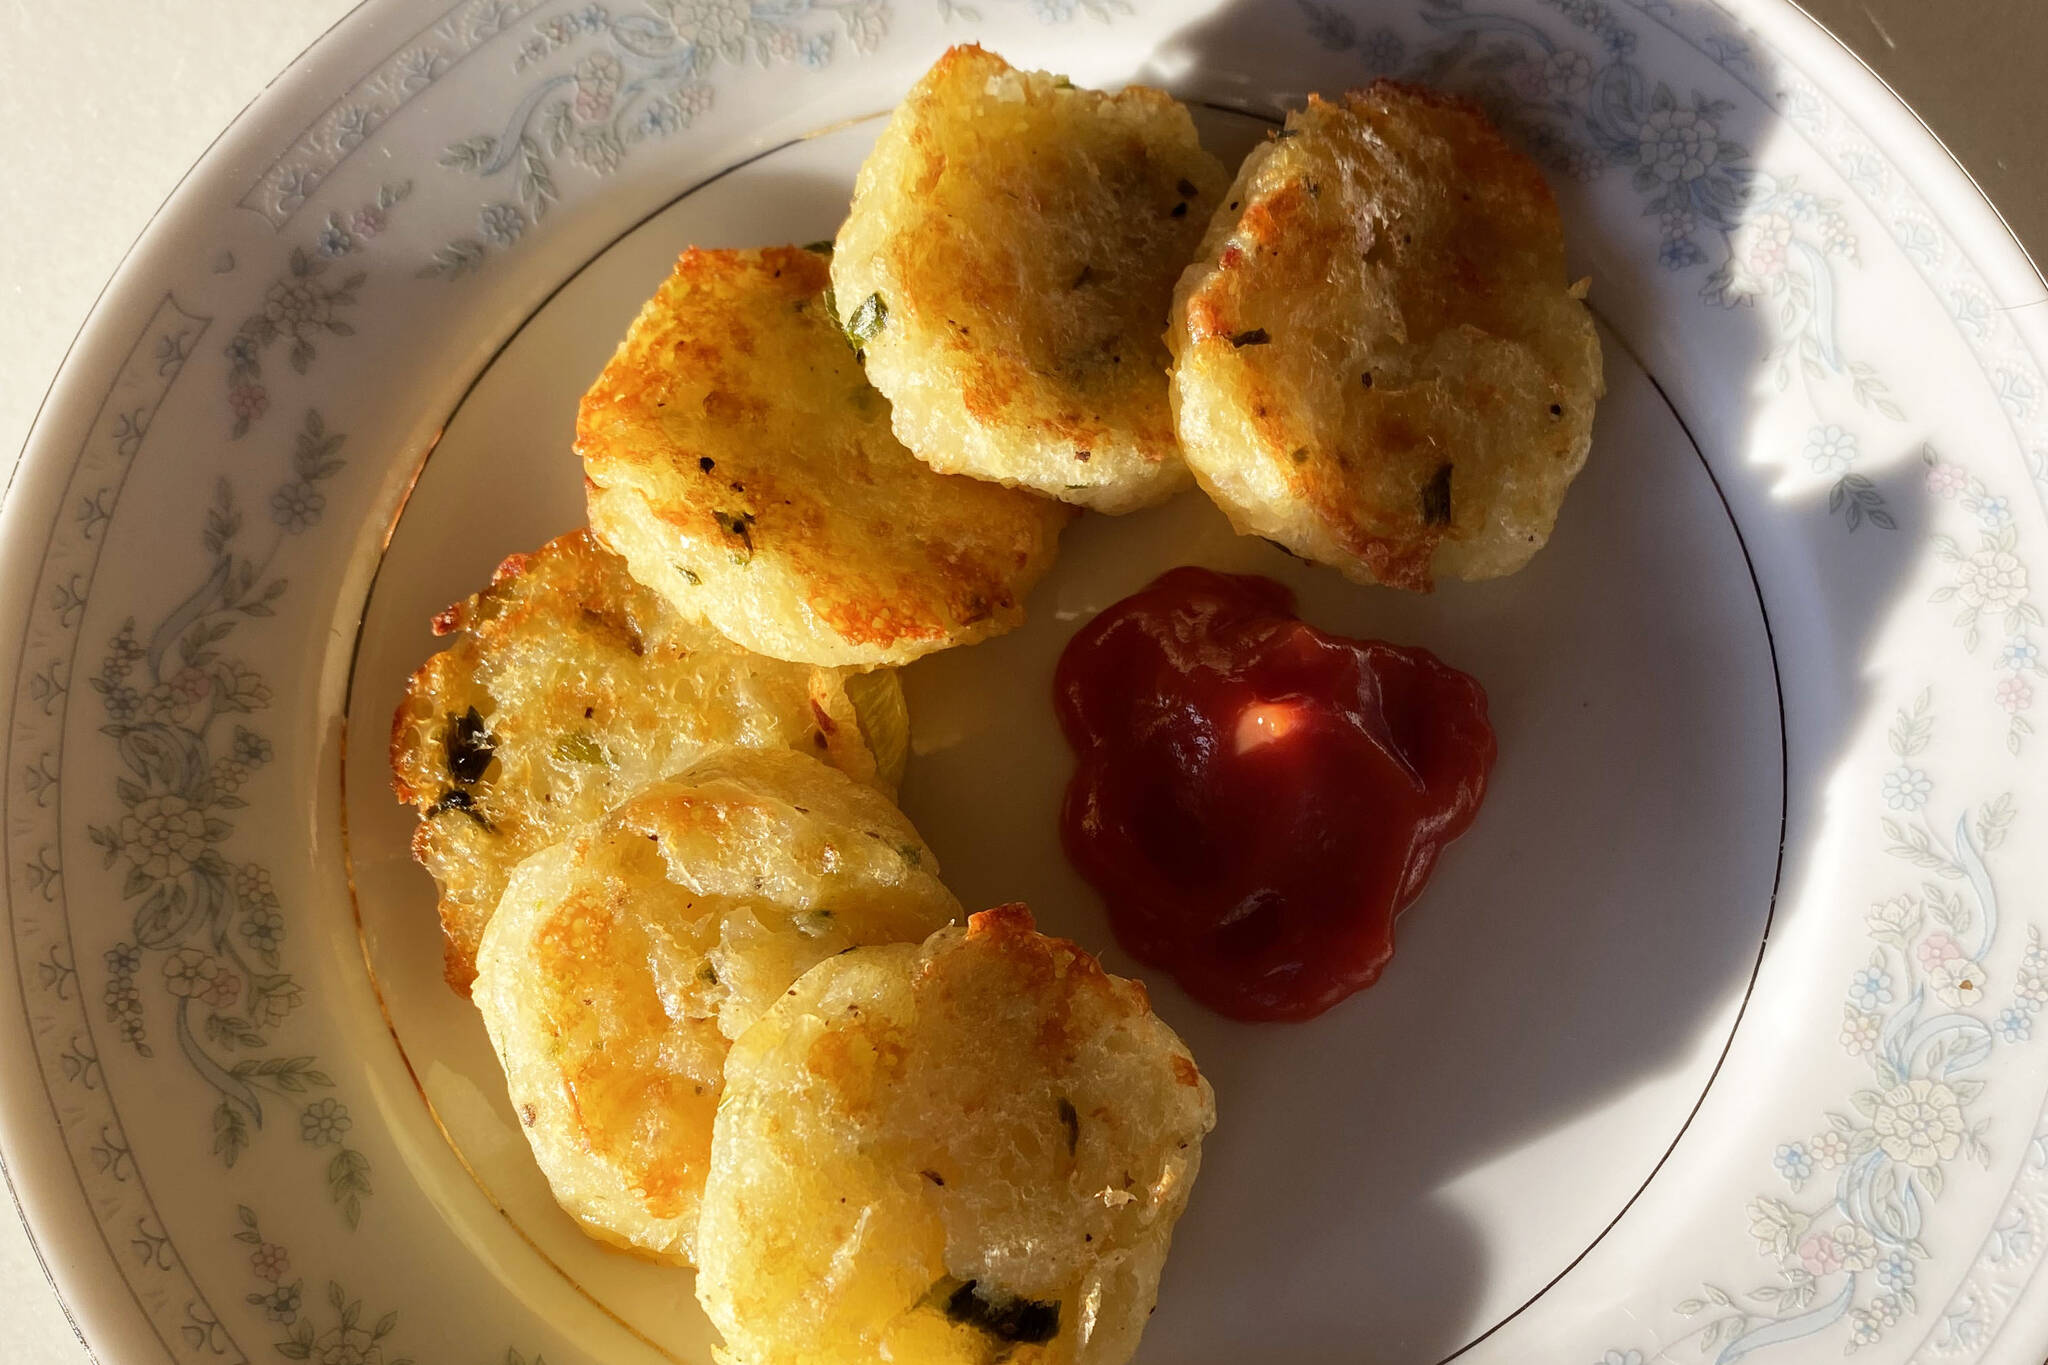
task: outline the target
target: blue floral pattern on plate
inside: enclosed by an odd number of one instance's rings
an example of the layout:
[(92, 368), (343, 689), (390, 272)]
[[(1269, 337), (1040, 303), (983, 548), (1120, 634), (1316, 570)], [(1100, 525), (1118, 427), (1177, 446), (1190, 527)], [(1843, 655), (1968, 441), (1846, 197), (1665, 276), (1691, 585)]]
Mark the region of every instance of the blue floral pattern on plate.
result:
[[(329, 1217), (348, 1227), (364, 1217), (370, 1162), (329, 1063), (289, 1042), (306, 1006), (293, 914), (261, 855), (239, 844), (235, 821), (272, 779), (279, 740), (260, 723), (278, 705), (265, 668), (231, 653), (287, 602), (288, 547), (326, 525), (342, 448), (314, 401), (329, 355), (380, 344), (355, 334), (372, 286), (408, 287), (423, 263), (385, 244), (394, 213), (431, 213), (444, 238), (423, 273), (458, 276), (540, 237), (546, 220), (644, 148), (684, 132), (743, 69), (808, 73), (885, 43), (893, 16), (879, 0), (666, 0), (633, 8), (464, 0), (388, 54), (261, 173), (240, 202), (292, 233), (273, 269), (241, 287), (230, 251), (216, 256), (235, 331), (199, 348), (213, 320), (166, 297), (136, 336), (74, 465), (39, 582), (16, 689), (9, 841), (12, 926), (37, 1054), (72, 1162), (127, 1280), (173, 1356), (206, 1361), (239, 1349), (160, 1216), (110, 1091), (94, 1020), (161, 1084), (205, 1096), (212, 1129), (195, 1137), (223, 1166), (270, 1146), (298, 1182), (311, 1148)], [(1300, 3), (1303, 35), (1372, 73), (1410, 74), (1475, 91), (1558, 176), (1626, 184), (1641, 213), (1640, 251), (1671, 279), (1695, 280), (1701, 308), (1750, 310), (1769, 323), (1768, 381), (1803, 406), (1778, 437), (1783, 468), (1826, 483), (1826, 515), (1932, 547), (1948, 576), (1932, 593), (1953, 646), (1988, 674), (1978, 695), (1943, 694), (1943, 716), (1995, 714), (2005, 754), (2021, 754), (2044, 667), (2019, 495), (1981, 455), (1921, 454), (1934, 528), (1905, 524), (1865, 470), (1902, 439), (1908, 407), (1840, 330), (1840, 304), (1872, 250), (1851, 228), (1850, 196), (1860, 198), (1924, 277), (1979, 360), (2034, 480), (2048, 488), (2048, 440), (2039, 439), (2040, 371), (1947, 231), (1854, 123), (1794, 71), (1777, 100), (1847, 187), (1768, 168), (1729, 129), (1736, 106), (1659, 75), (1649, 56), (1651, 25), (1673, 32), (1754, 92), (1756, 56), (1720, 19), (1661, 3), (1423, 1), (1417, 9)], [(1686, 1325), (1641, 1348), (1608, 1349), (1598, 1365), (1641, 1365), (1684, 1340), (1723, 1361), (1824, 1335), (1831, 1352), (1897, 1344), (1908, 1323), (1953, 1357), (1980, 1357), (2041, 1250), (2029, 1192), (2048, 1165), (2048, 1136), (1991, 1131), (1980, 1118), (2002, 1054), (2031, 1048), (2048, 991), (2048, 957), (2038, 929), (2001, 915), (1991, 865), (2021, 813), (2011, 796), (1953, 798), (1952, 760), (1935, 750), (1932, 695), (1899, 709), (1868, 791), (1882, 850), (1913, 872), (1859, 915), (1860, 956), (1841, 979), (1839, 1030), (1812, 1043), (1854, 1058), (1869, 1076), (1796, 1130), (1772, 1134), (1756, 1151), (1757, 1193), (1727, 1224), (1763, 1261), (1762, 1281), (1738, 1294), (1712, 1285), (1673, 1306)], [(228, 436), (248, 436), (272, 411), (301, 415), (293, 434), (247, 442), (277, 464), (275, 482), (250, 492), (252, 456), (191, 463), (208, 474), (190, 562), (163, 566), (186, 596), (167, 610), (131, 611), (92, 596), (99, 553), (117, 526), (127, 474), (150, 439), (156, 411), (195, 356), (226, 398)], [(293, 1256), (238, 1199), (231, 1235), (247, 1246), (246, 1320), (279, 1357), (398, 1362), (395, 1313), (375, 1316), (324, 1277), (293, 1274)], [(342, 171), (455, 71), (476, 60), (508, 60), (521, 80), (502, 116), (405, 181), (344, 195)], [(58, 814), (67, 772), (64, 725), (73, 702), (114, 783), (69, 793), (116, 880), (121, 932), (74, 942)], [(2019, 1179), (1967, 1268), (1954, 1229), (1932, 1236), (1958, 1170), (2023, 1146)], [(933, 15), (966, 24), (1007, 6), (1049, 25), (1128, 12), (1110, 0), (935, 0)], [(80, 635), (94, 610), (110, 623), (88, 663)], [(1962, 1270), (1963, 1286), (1939, 1305), (1928, 1287)]]

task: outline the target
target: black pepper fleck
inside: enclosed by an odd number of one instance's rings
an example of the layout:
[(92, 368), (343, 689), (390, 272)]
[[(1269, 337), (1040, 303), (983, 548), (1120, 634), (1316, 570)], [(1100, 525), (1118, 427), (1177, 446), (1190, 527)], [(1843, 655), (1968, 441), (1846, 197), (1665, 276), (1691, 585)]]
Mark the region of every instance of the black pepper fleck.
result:
[(473, 785), (482, 779), (494, 755), (495, 743), (477, 709), (472, 706), (461, 717), (453, 717), (444, 741), (448, 771), (456, 782), (465, 786)]
[(451, 810), (459, 812), (467, 816), (488, 832), (495, 833), (495, 827), (477, 804), (469, 792), (458, 788), (450, 788), (427, 810), (426, 815), (430, 818)]
[(1058, 1335), (1061, 1304), (1016, 1298), (991, 1303), (976, 1294), (977, 1281), (969, 1280), (958, 1285), (944, 1300), (944, 1313), (951, 1321), (975, 1328), (1002, 1341), (1019, 1344), (1044, 1344)]
[(1451, 487), (1453, 464), (1446, 462), (1441, 464), (1421, 492), (1421, 511), (1424, 524), (1430, 526), (1448, 526), (1452, 519)]

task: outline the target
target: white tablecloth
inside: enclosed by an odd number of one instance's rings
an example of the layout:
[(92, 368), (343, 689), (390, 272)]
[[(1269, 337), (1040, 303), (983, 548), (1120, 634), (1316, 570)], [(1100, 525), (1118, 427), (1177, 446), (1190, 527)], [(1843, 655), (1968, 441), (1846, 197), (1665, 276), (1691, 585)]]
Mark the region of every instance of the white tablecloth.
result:
[[(0, 153), (0, 283), (6, 291), (5, 326), (0, 328), (0, 485), (21, 446), (47, 384), (100, 288), (161, 200), (217, 133), (279, 70), (353, 5), (348, 0), (8, 0), (0, 17), (0, 128), (14, 130)], [(2035, 63), (2048, 46), (2048, 5), (2038, 0), (1976, 0), (1932, 7), (1923, 0), (1808, 0), (1899, 89), (1920, 103), (1921, 112), (2004, 204), (2023, 234), (2048, 225), (2048, 160), (2037, 137), (2048, 103)], [(83, 1365), (86, 1360), (11, 1209), (0, 1200), (0, 1365)], [(2048, 240), (2036, 240), (2036, 259), (2047, 257)]]

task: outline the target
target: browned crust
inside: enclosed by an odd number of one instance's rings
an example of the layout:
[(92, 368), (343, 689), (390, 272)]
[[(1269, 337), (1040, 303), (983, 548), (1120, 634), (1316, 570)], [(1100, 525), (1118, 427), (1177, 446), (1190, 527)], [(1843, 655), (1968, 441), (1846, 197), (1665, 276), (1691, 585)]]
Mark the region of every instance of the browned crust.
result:
[[(1177, 459), (1179, 453), (1161, 376), (1169, 357), (1150, 323), (1142, 332), (1127, 331), (1120, 339), (1131, 363), (1118, 367), (1125, 393), (1120, 403), (1146, 400), (1141, 411), (1113, 424), (1077, 407), (1051, 413), (1040, 412), (1032, 398), (1042, 387), (1048, 356), (1034, 355), (1012, 341), (997, 347), (956, 324), (945, 342), (963, 371), (962, 404), (983, 425), (1012, 421), (1056, 444), (1071, 446), (1084, 463), (1091, 447), (1125, 440), (1150, 465)], [(1015, 317), (1031, 313), (1035, 301), (1020, 294), (1017, 271), (1003, 268), (986, 245), (970, 252), (959, 239), (946, 244), (972, 267), (945, 271), (942, 291), (929, 287), (934, 274), (923, 261), (935, 244), (924, 235), (902, 235), (889, 249), (891, 273), (911, 310), (937, 316), (961, 312), (988, 317)], [(973, 43), (949, 48), (904, 101), (910, 107), (938, 102), (939, 92), (954, 81), (979, 82), (1014, 69), (1003, 58)], [(912, 141), (922, 159), (921, 191), (930, 192), (947, 171), (948, 158), (939, 129), (927, 121), (912, 123)], [(1163, 90), (1133, 85), (1101, 99), (1109, 106), (1176, 107), (1178, 102)], [(1195, 222), (1214, 205), (1214, 189), (1193, 197)], [(1133, 162), (1141, 166), (1153, 161), (1141, 139), (1130, 138)], [(1218, 169), (1205, 159), (1189, 169), (1207, 183)], [(1030, 250), (1033, 244), (1009, 242), (1002, 248)]]
[[(687, 249), (579, 407), (576, 444), (592, 494), (625, 494), (631, 502), (615, 510), (656, 527), (676, 562), (695, 565), (706, 583), (731, 562), (767, 555), (802, 586), (802, 603), (845, 644), (882, 647), (937, 645), (995, 618), (1011, 625), (1021, 618), (1020, 591), (1041, 572), (1063, 514), (1029, 495), (932, 472), (897, 444), (889, 428), (887, 402), (873, 392), (824, 301), (830, 270), (823, 256), (796, 247), (711, 251)], [(805, 393), (792, 394), (780, 378), (799, 372)], [(678, 602), (687, 615), (711, 608)]]
[(1048, 1014), (1046, 1046), (1056, 1055), (1065, 1051), (1065, 1034), (1074, 996), (1085, 992), (1100, 997), (1117, 1017), (1135, 1017), (1150, 1013), (1149, 998), (1141, 982), (1109, 974), (1092, 954), (1072, 941), (1038, 933), (1029, 906), (1022, 902), (1010, 902), (969, 916), (962, 945), (994, 952), (1007, 960), (1011, 971), (1027, 984), (1021, 993), (1058, 1005)]
[[(490, 851), (456, 881), (450, 860), (479, 839), (460, 811), (435, 809), (455, 788), (441, 747), (450, 717), (475, 704), (498, 735), (519, 734), (510, 752), (531, 758), (537, 744), (552, 743), (599, 707), (598, 729), (621, 711), (642, 717), (633, 723), (680, 723), (688, 718), (638, 706), (612, 689), (620, 664), (645, 660), (656, 683), (704, 652), (714, 668), (722, 658), (758, 679), (774, 679), (768, 693), (781, 698), (778, 725), (785, 738), (864, 781), (874, 774), (872, 760), (851, 714), (836, 671), (747, 657), (710, 631), (683, 622), (653, 594), (630, 580), (622, 563), (583, 528), (531, 552), (506, 556), (483, 591), (443, 610), (435, 619), (453, 638), (414, 673), (390, 724), (389, 755), (394, 793), (421, 816), (412, 836), (413, 856), (444, 881), (438, 897), (449, 985), (466, 995), (475, 977), (474, 959), (494, 907), (492, 893), (515, 860), (537, 850), (567, 829), (568, 806), (539, 806), (516, 785), (505, 785), (503, 766), (465, 792), (487, 824)], [(535, 653), (570, 651), (591, 666), (572, 675), (586, 680), (551, 682), (546, 697), (528, 696), (509, 717), (498, 712), (500, 660)], [(647, 745), (621, 730), (603, 741), (641, 753)], [(676, 706), (693, 706), (687, 695), (677, 695)]]
[[(1326, 263), (1351, 268), (1360, 255), (1391, 284), (1396, 345), (1463, 328), (1495, 337), (1520, 338), (1528, 325), (1516, 312), (1533, 283), (1515, 271), (1533, 259), (1554, 260), (1560, 296), (1564, 288), (1562, 227), (1553, 194), (1536, 165), (1509, 145), (1479, 106), (1462, 97), (1383, 79), (1331, 102), (1315, 95), (1288, 126), (1303, 140), (1275, 154), (1295, 157), (1303, 169), (1243, 202), (1230, 244), (1220, 251), (1203, 286), (1185, 300), (1183, 317), (1190, 347), (1222, 348), (1263, 323), (1266, 282), (1277, 275), (1298, 281), (1320, 277)], [(1237, 385), (1259, 444), (1242, 455), (1275, 468), (1329, 536), (1381, 583), (1426, 592), (1432, 585), (1432, 562), (1441, 543), (1479, 533), (1477, 518), (1433, 525), (1422, 512), (1424, 488), (1460, 452), (1446, 448), (1421, 389), (1347, 395), (1342, 445), (1304, 449), (1293, 377), (1264, 356), (1244, 355)], [(1317, 157), (1347, 155), (1325, 139), (1361, 125), (1372, 130), (1376, 150), (1444, 201), (1413, 202), (1407, 185), (1368, 186), (1356, 213), (1337, 212), (1314, 178)], [(1459, 396), (1466, 407), (1481, 413), (1506, 407), (1506, 397), (1481, 383)], [(1361, 498), (1360, 477), (1368, 466), (1379, 496)]]

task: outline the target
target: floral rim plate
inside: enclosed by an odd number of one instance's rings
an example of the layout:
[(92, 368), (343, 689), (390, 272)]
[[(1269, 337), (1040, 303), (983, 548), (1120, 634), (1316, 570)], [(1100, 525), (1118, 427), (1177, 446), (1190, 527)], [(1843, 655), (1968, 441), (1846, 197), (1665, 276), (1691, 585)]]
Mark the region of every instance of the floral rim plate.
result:
[(436, 608), (476, 587), (497, 559), (578, 523), (581, 480), (565, 449), (575, 398), (677, 248), (829, 236), (879, 116), (947, 42), (971, 40), (1095, 85), (1146, 79), (1182, 94), (1215, 147), (1240, 150), (1305, 93), (1407, 75), (1481, 98), (1549, 171), (1603, 324), (1612, 391), (1555, 541), (1524, 575), (1413, 600), (1351, 588), (1232, 536), (1200, 499), (1073, 529), (1023, 631), (907, 670), (915, 759), (903, 799), (970, 905), (1016, 897), (1129, 973), (1051, 835), (1065, 764), (1044, 693), (1052, 658), (1080, 620), (1173, 562), (1197, 561), (1285, 577), (1320, 624), (1427, 644), (1488, 684), (1503, 752), (1490, 804), (1410, 918), (1387, 979), (1313, 1025), (1249, 1028), (1210, 1018), (1161, 979), (1148, 984), (1216, 1083), (1221, 1117), (1141, 1360), (1826, 1360), (2038, 1362), (2048, 1338), (2048, 976), (2041, 587), (2048, 457), (2038, 280), (1990, 207), (1909, 112), (1789, 4), (1676, 0), (464, 0), (451, 6), (371, 0), (306, 55), (210, 152), (121, 268), (53, 389), (0, 514), (6, 692), (4, 978), (22, 1006), (0, 1025), (0, 1141), (14, 1193), (83, 1338), (104, 1361), (708, 1361), (686, 1276), (597, 1248), (552, 1207), (524, 1149), (472, 1011), (439, 986), (429, 891), (383, 783), (385, 720)]

